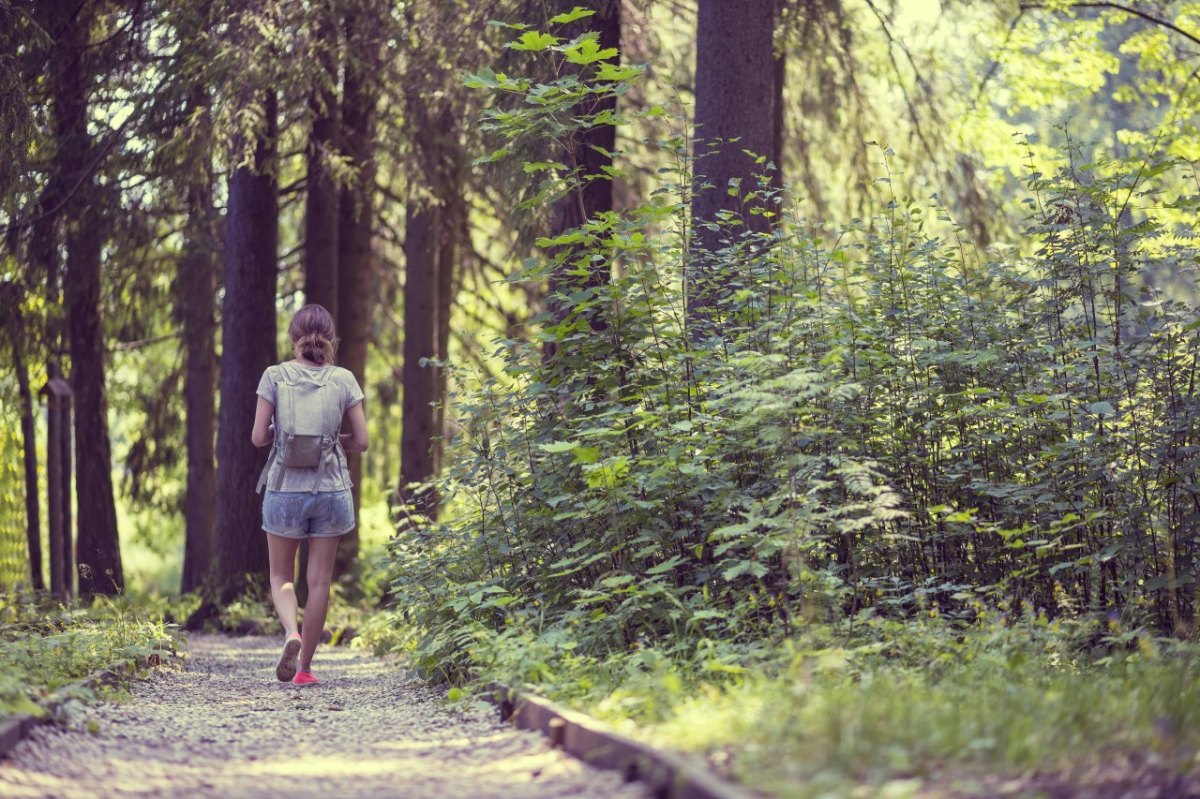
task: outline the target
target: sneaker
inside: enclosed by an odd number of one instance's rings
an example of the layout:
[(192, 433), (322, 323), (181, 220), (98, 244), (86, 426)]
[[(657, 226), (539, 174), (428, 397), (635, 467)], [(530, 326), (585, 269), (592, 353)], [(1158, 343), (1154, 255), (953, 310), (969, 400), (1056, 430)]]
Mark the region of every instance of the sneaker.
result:
[(293, 634), (286, 640), (276, 668), (277, 679), (282, 682), (291, 681), (296, 674), (296, 661), (301, 648), (301, 637), (297, 634)]
[(293, 685), (302, 686), (316, 685), (319, 681), (312, 672), (304, 671), (297, 671), (292, 681)]

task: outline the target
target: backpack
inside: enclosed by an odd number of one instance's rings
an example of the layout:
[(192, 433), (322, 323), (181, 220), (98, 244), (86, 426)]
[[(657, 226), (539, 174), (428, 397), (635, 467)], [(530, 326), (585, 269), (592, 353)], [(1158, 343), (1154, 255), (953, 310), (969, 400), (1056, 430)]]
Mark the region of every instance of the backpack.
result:
[(340, 397), (335, 387), (327, 384), (333, 369), (315, 371), (279, 365), (273, 368), (272, 379), (276, 386), (275, 439), (268, 461), (260, 476), (257, 491), (261, 492), (267, 481), (270, 470), (276, 462), (285, 467), (278, 471), (273, 489), (278, 491), (286, 469), (317, 469), (311, 490), (315, 493), (320, 484), (328, 453), (338, 446), (342, 413)]

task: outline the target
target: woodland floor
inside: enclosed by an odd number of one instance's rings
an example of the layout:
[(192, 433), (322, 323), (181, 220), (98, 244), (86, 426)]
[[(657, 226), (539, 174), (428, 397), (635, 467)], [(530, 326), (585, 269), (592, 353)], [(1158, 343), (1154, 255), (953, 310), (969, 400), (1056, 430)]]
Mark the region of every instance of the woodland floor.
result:
[(494, 711), (448, 709), (438, 692), (390, 662), (344, 648), (321, 647), (313, 664), (322, 684), (302, 689), (274, 680), (278, 643), (273, 639), (193, 635), (182, 670), (161, 669), (130, 687), (130, 697), (81, 709), (64, 725), (41, 725), (0, 764), (0, 797), (289, 797), (439, 797), (607, 797), (635, 799), (649, 796), (641, 783), (624, 783), (617, 773), (596, 770), (550, 747), (543, 736), (500, 724)]

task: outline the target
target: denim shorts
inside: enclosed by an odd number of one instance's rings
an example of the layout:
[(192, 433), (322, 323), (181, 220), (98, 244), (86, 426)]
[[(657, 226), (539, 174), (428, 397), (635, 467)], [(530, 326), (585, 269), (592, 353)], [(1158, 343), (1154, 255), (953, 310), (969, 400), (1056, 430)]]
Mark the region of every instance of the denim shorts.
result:
[(355, 526), (353, 503), (351, 491), (347, 489), (333, 492), (285, 492), (266, 490), (263, 505), (262, 529), (267, 533), (290, 538), (321, 537), (335, 537), (350, 532)]

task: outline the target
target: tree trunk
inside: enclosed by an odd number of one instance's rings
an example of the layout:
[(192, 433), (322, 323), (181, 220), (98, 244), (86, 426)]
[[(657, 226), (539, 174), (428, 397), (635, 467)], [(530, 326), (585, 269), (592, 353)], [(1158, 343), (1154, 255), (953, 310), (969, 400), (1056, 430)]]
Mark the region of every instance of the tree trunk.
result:
[[(616, 127), (606, 123), (577, 131), (568, 139), (566, 151), (561, 157), (568, 168), (575, 170), (584, 185), (557, 200), (552, 211), (551, 237), (583, 225), (588, 219), (613, 209), (613, 183), (604, 173), (604, 168), (612, 166), (612, 157), (606, 154), (616, 148)], [(566, 261), (549, 278), (547, 307), (557, 324), (564, 319), (570, 309), (555, 295), (565, 295), (583, 288), (593, 288), (606, 285), (612, 277), (607, 268), (594, 269), (584, 278), (562, 274), (573, 266), (573, 251), (566, 255)], [(599, 48), (620, 48), (621, 14), (621, 0), (604, 0), (597, 4), (595, 14), (568, 26), (563, 35), (569, 39), (590, 30), (599, 33)], [(591, 116), (616, 109), (616, 97), (595, 98), (577, 108), (578, 114)], [(593, 330), (603, 330), (607, 325), (596, 308), (593, 312), (590, 321)], [(555, 11), (570, 11), (575, 2), (558, 2)], [(557, 346), (552, 341), (545, 346), (546, 357), (553, 357)]]
[[(340, 270), (338, 330), (341, 337), (338, 360), (342, 366), (352, 372), (366, 393), (366, 369), (376, 297), (376, 271), (372, 260), (373, 200), (375, 180), (374, 142), (374, 119), (378, 88), (374, 75), (379, 66), (379, 45), (372, 15), (347, 14), (345, 25), (348, 54), (345, 67), (341, 129), (343, 153), (358, 172), (342, 189), (337, 225), (339, 229), (338, 256)], [(357, 585), (359, 530), (357, 526), (351, 533), (343, 537), (335, 565), (336, 573)], [(360, 518), (363, 453), (346, 453), (353, 486), (352, 490), (355, 518)]]
[(24, 352), (24, 323), (21, 313), (21, 299), (18, 292), (14, 292), (11, 315), (9, 321), (14, 370), (16, 374), (21, 408), (21, 422), (25, 493), (27, 546), (30, 566), (31, 586), (36, 591), (45, 591), (40, 533), (40, 512), (37, 467), (36, 432), (33, 401)]
[[(448, 188), (450, 194), (439, 215), (439, 221), (437, 266), (436, 345), (437, 358), (445, 363), (449, 358), (450, 321), (456, 293), (456, 269), (459, 237), (464, 227), (462, 221), (465, 210), (460, 184), (456, 179)], [(447, 431), (446, 427), (448, 390), (447, 377), (448, 369), (436, 366), (435, 408), (434, 413), (434, 436), (431, 442), (433, 475), (441, 472)]]
[[(786, 133), (784, 94), (786, 87), (786, 48), (780, 47), (773, 50), (772, 73), (772, 144), (769, 158), (776, 168), (771, 176), (772, 186), (777, 190), (782, 190), (784, 183), (784, 167), (783, 162)], [(783, 23), (783, 11), (786, 0), (776, 0), (776, 11), (775, 26), (780, 27)], [(772, 225), (777, 224), (779, 217), (772, 217)], [(772, 210), (779, 214), (779, 207), (772, 205)]]
[[(278, 196), (275, 176), (276, 102), (273, 89), (260, 95), (266, 127), (256, 135), (253, 164), (237, 166), (229, 178), (225, 241), (225, 293), (221, 310), (222, 349), (220, 367), (220, 400), (217, 445), (217, 523), (214, 585), (218, 602), (225, 603), (245, 592), (257, 578), (259, 586), (265, 585), (268, 564), (265, 538), (261, 530), (261, 496), (256, 493), (256, 484), (267, 455), (267, 448), (257, 448), (249, 440), (257, 402), (256, 388), (263, 371), (276, 360), (275, 306), (278, 234)], [(235, 141), (234, 161), (241, 160), (241, 144)]]
[(319, 67), (309, 102), (313, 119), (307, 154), (307, 184), (305, 224), (305, 301), (325, 306), (335, 320), (339, 319), (339, 259), (338, 188), (328, 168), (327, 158), (338, 150), (339, 114), (336, 88), (338, 72), (337, 54), (338, 30), (332, 11), (325, 5), (318, 2), (315, 36), (317, 49), (315, 57)]
[(432, 519), (436, 511), (438, 500), (432, 491), (414, 491), (413, 485), (427, 481), (436, 473), (432, 439), (437, 435), (435, 408), (439, 382), (436, 368), (421, 365), (421, 359), (437, 357), (439, 220), (441, 209), (435, 205), (420, 202), (410, 194), (406, 210), (405, 259), (402, 427), (399, 496), (402, 503), (412, 506), (415, 513)]
[[(212, 194), (212, 171), (205, 155), (205, 163), (188, 188), (187, 204), (189, 217), (185, 251), (179, 262), (176, 278), (176, 304), (181, 314), (185, 353), (184, 399), (186, 416), (187, 482), (184, 506), (185, 528), (185, 550), (180, 590), (185, 593), (198, 589), (211, 568), (214, 548), (216, 495), (214, 445), (216, 370), (215, 338), (216, 330), (215, 302), (218, 282), (216, 254), (218, 250)], [(208, 99), (205, 88), (196, 87), (189, 104), (193, 110), (200, 109), (207, 115)]]
[(78, 187), (64, 205), (67, 253), (64, 291), (76, 424), (75, 434), (76, 490), (79, 513), (77, 548), (80, 595), (86, 598), (98, 594), (116, 594), (124, 590), (111, 471), (111, 452), (108, 431), (104, 368), (104, 336), (100, 313), (101, 261), (105, 224), (94, 198), (96, 187), (93, 162), (95, 153), (88, 129), (88, 81), (79, 76), (87, 74), (86, 55), (92, 15), (86, 8), (69, 18), (59, 30), (58, 40), (71, 55), (76, 71), (71, 77), (55, 81), (55, 114), (58, 152), (63, 174), (70, 176), (69, 185)]
[[(765, 216), (750, 214), (744, 196), (756, 187), (755, 175), (765, 171), (745, 150), (770, 159), (774, 156), (775, 96), (773, 41), (776, 0), (743, 0), (735, 11), (723, 0), (700, 0), (698, 11), (695, 92), (695, 189), (691, 204), (695, 251), (689, 271), (688, 308), (691, 320), (707, 316), (711, 307), (719, 302), (727, 280), (714, 273), (711, 255), (722, 247), (722, 240), (743, 230), (764, 232), (769, 228)], [(718, 226), (720, 212), (731, 212), (746, 226), (729, 230)], [(731, 196), (728, 192), (730, 181), (740, 181), (740, 188)]]
[[(37, 216), (32, 225), (29, 249), (31, 267), (37, 278), (45, 277), (47, 308), (45, 338), (49, 355), (46, 369), (48, 378), (61, 377), (64, 351), (64, 323), (62, 307), (59, 218), (67, 189), (69, 151), (60, 149), (55, 154), (39, 199)], [(48, 555), (51, 590), (63, 599), (71, 593), (73, 568), (67, 543), (70, 539), (70, 436), (57, 434), (58, 417), (51, 411), (48, 433), (47, 458), (47, 518), (51, 537)], [(56, 136), (61, 129), (59, 121), (59, 98), (69, 91), (68, 64), (77, 64), (79, 37), (68, 29), (71, 9), (62, 4), (42, 3), (34, 7), (39, 25), (52, 34), (51, 48), (45, 59), (48, 90), (54, 112)]]

